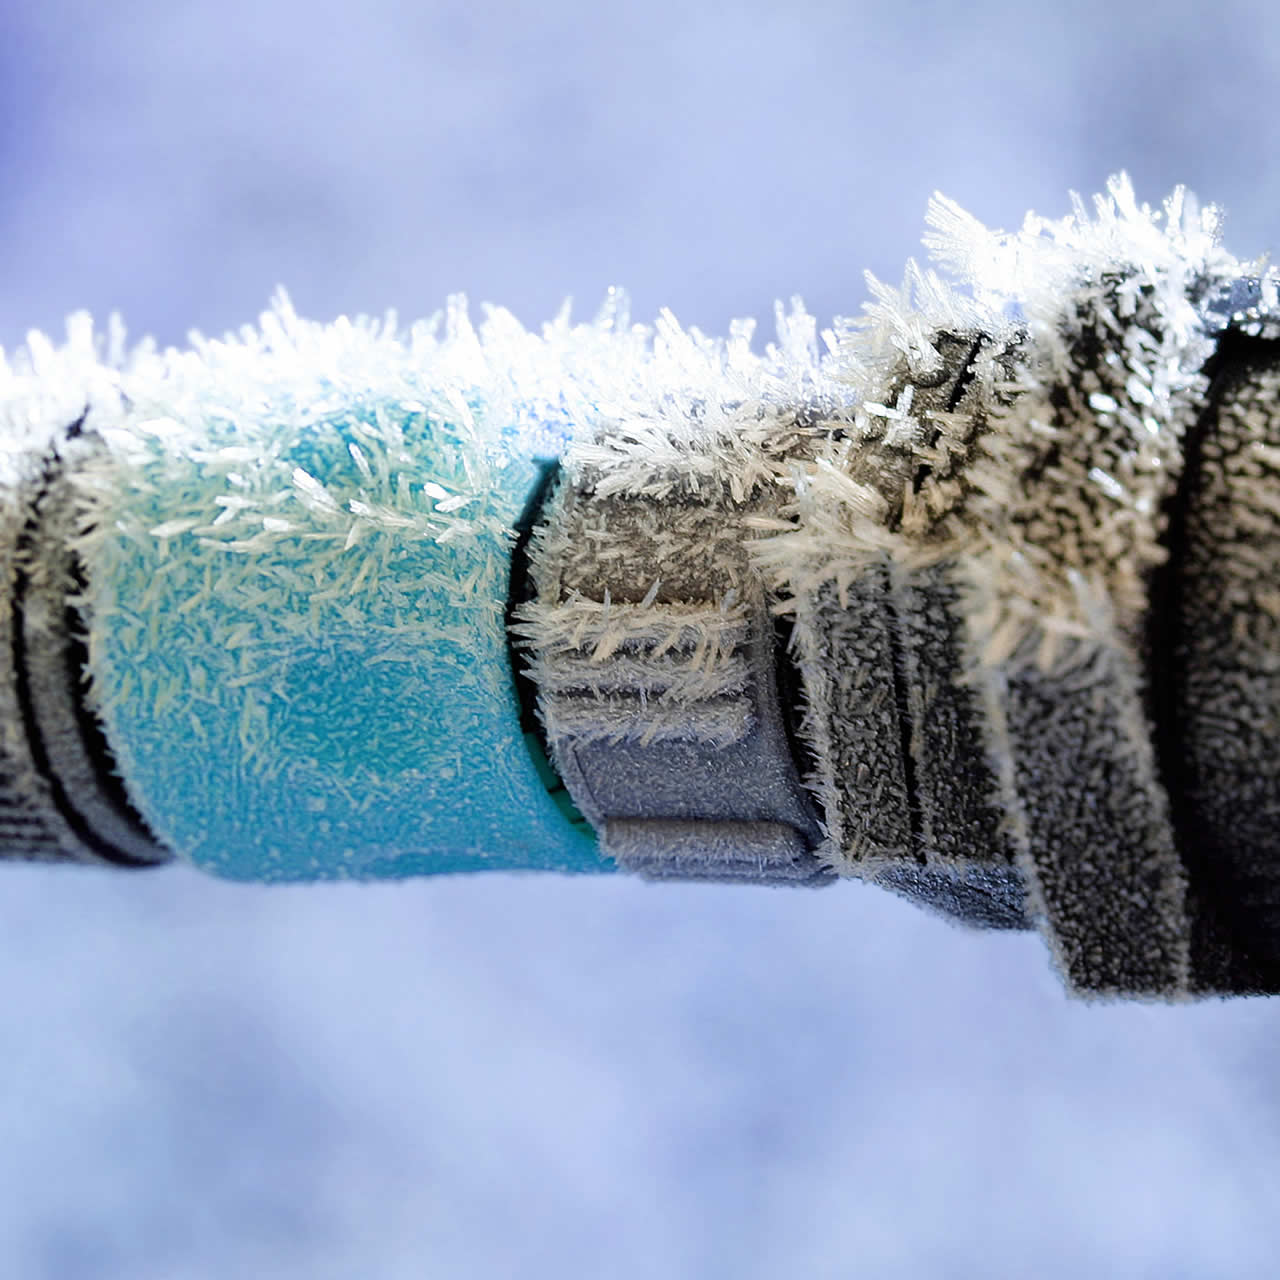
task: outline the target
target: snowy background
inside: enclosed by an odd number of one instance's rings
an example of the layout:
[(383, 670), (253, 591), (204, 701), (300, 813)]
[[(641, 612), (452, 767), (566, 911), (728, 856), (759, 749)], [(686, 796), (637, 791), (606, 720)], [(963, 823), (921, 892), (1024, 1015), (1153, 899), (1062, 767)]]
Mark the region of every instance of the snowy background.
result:
[[(393, 1277), (1081, 1277), (1253, 1277), (1274, 1272), (1280, 1232), (1280, 1002), (1089, 1009), (1065, 1002), (1036, 937), (967, 935), (857, 884), (814, 893), (497, 876), (381, 887), (240, 888), (177, 869), (136, 876), (0, 867), (0, 1273), (15, 1280)], [(1121, 166), (1151, 202), (1181, 181), (1229, 210), (1227, 243), (1243, 256), (1278, 247), (1280, 17), (1269, 3), (1138, 3), (651, 4), (313, 3), (43, 0), (0, 8), (0, 344), (84, 307), (171, 342), (251, 321), (282, 282), (304, 315), (434, 311), (451, 290), (507, 304), (530, 325), (549, 318), (568, 293), (589, 313), (611, 283), (631, 289), (637, 319), (669, 304), (683, 322), (722, 333), (733, 315), (770, 316), (774, 298), (799, 293), (825, 323), (865, 298), (862, 267), (896, 280), (936, 187), (993, 225), (1068, 212), (1067, 190), (1095, 191)]]

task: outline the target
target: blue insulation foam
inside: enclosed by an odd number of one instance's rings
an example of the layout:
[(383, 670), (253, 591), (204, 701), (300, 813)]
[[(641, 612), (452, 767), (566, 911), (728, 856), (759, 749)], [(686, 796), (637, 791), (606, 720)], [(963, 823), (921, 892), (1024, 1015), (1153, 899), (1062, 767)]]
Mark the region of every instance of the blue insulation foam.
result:
[(484, 869), (612, 870), (589, 827), (565, 815), (522, 733), (504, 620), (514, 525), (539, 480), (552, 431), (535, 434), (479, 396), (416, 397), (403, 385), (384, 395), (336, 385), (293, 387), (268, 369), (264, 383), (284, 387), (261, 404), (222, 410), (206, 384), (190, 396), (170, 391), (163, 415), (143, 404), (107, 439), (108, 454), (79, 478), (88, 514), (81, 550), (89, 579), (91, 700), (107, 729), (132, 798), (156, 835), (182, 857), (226, 878), (274, 881), (400, 877)]

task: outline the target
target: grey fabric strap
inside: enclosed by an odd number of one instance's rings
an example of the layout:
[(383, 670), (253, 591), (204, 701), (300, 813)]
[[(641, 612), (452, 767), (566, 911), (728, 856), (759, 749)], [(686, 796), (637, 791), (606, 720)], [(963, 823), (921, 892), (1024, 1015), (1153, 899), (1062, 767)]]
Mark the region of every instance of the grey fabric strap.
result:
[(651, 819), (607, 819), (605, 824), (606, 844), (623, 867), (655, 879), (694, 879), (727, 882), (786, 883), (813, 884), (817, 878), (805, 841), (793, 825), (763, 821)]
[(830, 584), (801, 606), (798, 633), (814, 734), (820, 762), (820, 790), (833, 843), (842, 851), (842, 871), (884, 886), (950, 918), (988, 928), (1029, 928), (1024, 878), (1016, 862), (1016, 848), (1001, 812), (999, 782), (986, 751), (978, 694), (961, 681), (960, 625), (956, 591), (946, 566), (913, 571), (886, 563), (853, 583), (843, 602)]
[(774, 627), (763, 586), (748, 566), (741, 519), (754, 508), (728, 502), (661, 501), (615, 495), (601, 498), (566, 480), (548, 505), (530, 555), (538, 601), (525, 613), (539, 704), (553, 762), (578, 807), (598, 831), (604, 849), (623, 868), (649, 878), (820, 885), (833, 879), (833, 871), (816, 853), (823, 837), (811, 800), (802, 787), (779, 704)]
[(1106, 647), (1071, 679), (1052, 679), (1027, 671), (1006, 680), (989, 671), (985, 691), (987, 727), (1023, 841), (1034, 906), (1063, 975), (1080, 994), (1162, 997), (1280, 991), (1280, 758), (1276, 748), (1280, 709), (1280, 344), (1274, 341), (1274, 322), (1250, 307), (1256, 290), (1242, 289), (1210, 369), (1214, 377), (1198, 420), (1184, 437), (1181, 475), (1166, 504), (1165, 561), (1151, 576), (1145, 632), (1135, 643)]
[(1191, 979), (1186, 878), (1144, 711), (1144, 674), (1129, 654), (1116, 650), (1105, 651), (1074, 680), (1029, 673), (987, 673), (987, 726), (994, 749), (1009, 765), (1004, 775), (1010, 812), (1018, 815), (1034, 906), (1061, 974), (1077, 992), (1100, 996), (1131, 995), (1172, 996), (1189, 992)]
[(1032, 663), (975, 662), (962, 643), (964, 565), (944, 562), (922, 570), (886, 562), (855, 580), (841, 597), (830, 583), (800, 605), (798, 627), (827, 823), (844, 873), (861, 876), (971, 925), (1040, 928), (1068, 985), (1079, 995), (1170, 997), (1280, 991), (1280, 584), (1280, 347), (1264, 316), (1231, 312), (1237, 329), (1223, 337), (1205, 410), (1185, 440), (1185, 464), (1167, 505), (1166, 561), (1151, 577), (1145, 637), (1101, 632), (1087, 659), (1071, 671), (1040, 672)]
[(1229, 334), (1224, 341), (1211, 405), (1188, 443), (1188, 477), (1173, 517), (1171, 560), (1174, 565), (1161, 605), (1163, 623), (1153, 642), (1157, 721), (1176, 824), (1182, 835), (1196, 912), (1192, 944), (1197, 983), (1209, 990), (1280, 990), (1280, 526), (1280, 342)]

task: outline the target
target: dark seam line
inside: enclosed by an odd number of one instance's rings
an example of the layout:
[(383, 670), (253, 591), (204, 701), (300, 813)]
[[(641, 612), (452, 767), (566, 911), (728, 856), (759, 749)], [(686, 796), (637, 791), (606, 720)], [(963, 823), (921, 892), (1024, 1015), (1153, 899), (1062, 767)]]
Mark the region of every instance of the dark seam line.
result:
[[(964, 359), (947, 400), (944, 412), (954, 413), (976, 376), (976, 358), (985, 340), (985, 335), (979, 334), (973, 341)], [(922, 463), (917, 466), (912, 479), (912, 492), (918, 494), (933, 471), (932, 464)], [(926, 446), (931, 449), (935, 447), (942, 433), (941, 428), (935, 428), (930, 435)], [(900, 515), (895, 520), (894, 529), (900, 519)]]
[(534, 530), (561, 470), (559, 461), (541, 463), (541, 474), (534, 489), (513, 526), (516, 536), (510, 559), (508, 594), (505, 611), (508, 656), (519, 699), (521, 728), (523, 732), (535, 734), (549, 761), (549, 746), (541, 719), (536, 713), (539, 688), (529, 672), (531, 660), (523, 645), (514, 641), (512, 628), (516, 621), (515, 614), (516, 606), (534, 600), (534, 589), (531, 579), (528, 548)]
[(572, 826), (585, 831), (593, 831), (586, 817), (582, 815), (555, 766), (545, 726), (537, 711), (539, 688), (530, 671), (532, 658), (522, 645), (516, 642), (514, 630), (516, 606), (533, 600), (536, 594), (530, 570), (529, 544), (562, 471), (559, 460), (537, 460), (542, 474), (512, 527), (517, 536), (511, 551), (507, 599), (504, 614), (508, 659), (518, 703), (520, 728), (530, 752), (540, 757), (536, 762), (552, 781), (546, 788)]
[(911, 852), (918, 864), (925, 865), (927, 861), (924, 845), (923, 818), (916, 767), (911, 751), (912, 730), (904, 638), (900, 629), (900, 616), (893, 599), (893, 565), (885, 564), (883, 571), (885, 590), (884, 602), (899, 738), (899, 744), (908, 808), (908, 815), (913, 847)]
[[(136, 868), (150, 867), (157, 864), (120, 849), (94, 831), (75, 807), (52, 767), (35, 712), (27, 667), (27, 649), (24, 625), (26, 596), (29, 588), (29, 577), (23, 565), (23, 558), (33, 550), (39, 520), (38, 511), (40, 502), (49, 492), (48, 478), (52, 469), (51, 463), (46, 469), (46, 481), (32, 503), (31, 512), (16, 543), (14, 591), (11, 608), (12, 646), (16, 695), (33, 762), (37, 770), (48, 783), (57, 811), (83, 843), (106, 860), (123, 867)], [(83, 422), (83, 416), (73, 428)]]
[[(90, 709), (85, 698), (84, 674), (88, 668), (88, 630), (81, 612), (68, 603), (63, 607), (67, 641), (64, 654), (73, 710), (81, 741), (103, 797), (121, 820), (133, 828), (138, 836), (155, 845), (158, 857), (168, 856), (131, 800), (124, 782), (117, 772), (117, 763), (101, 721)], [(70, 572), (79, 593), (83, 596), (87, 591), (87, 580), (83, 564), (78, 555), (70, 556)], [(67, 429), (67, 440), (82, 438), (89, 411), (87, 403), (80, 415)]]
[(1189, 517), (1201, 471), (1204, 443), (1217, 420), (1217, 399), (1229, 377), (1219, 372), (1211, 383), (1206, 406), (1184, 437), (1182, 470), (1175, 487), (1165, 505), (1165, 529), (1160, 541), (1167, 555), (1163, 563), (1153, 572), (1149, 590), (1146, 641), (1150, 706), (1158, 779), (1168, 795), (1176, 833), (1186, 833), (1190, 808), (1186, 799), (1185, 770), (1179, 721), (1180, 688), (1178, 654), (1183, 645), (1182, 622), (1185, 593), (1184, 571), (1189, 548)]
[[(1202, 470), (1204, 443), (1217, 422), (1219, 396), (1232, 379), (1233, 365), (1224, 366), (1222, 345), (1213, 357), (1205, 406), (1183, 438), (1182, 470), (1164, 508), (1165, 528), (1159, 542), (1166, 551), (1166, 560), (1151, 573), (1144, 643), (1147, 661), (1148, 717), (1152, 727), (1152, 742), (1157, 781), (1166, 795), (1175, 848), (1187, 871), (1193, 892), (1199, 896), (1210, 886), (1194, 834), (1194, 819), (1181, 725), (1182, 685), (1179, 656), (1184, 646), (1183, 621), (1186, 590), (1184, 575), (1189, 549), (1189, 520)], [(1216, 915), (1220, 895), (1215, 894), (1209, 910)]]
[(802, 674), (792, 655), (795, 615), (780, 615), (775, 617), (773, 627), (773, 643), (775, 690), (781, 720), (802, 802), (810, 805), (819, 824), (825, 824), (826, 814), (820, 797), (808, 789), (804, 782), (817, 778), (820, 764), (816, 750), (801, 731), (805, 697), (805, 687)]
[(965, 357), (964, 364), (954, 384), (947, 403), (946, 412), (953, 412), (957, 409), (964, 395), (976, 377), (976, 359), (984, 341), (984, 335), (979, 335), (974, 341)]

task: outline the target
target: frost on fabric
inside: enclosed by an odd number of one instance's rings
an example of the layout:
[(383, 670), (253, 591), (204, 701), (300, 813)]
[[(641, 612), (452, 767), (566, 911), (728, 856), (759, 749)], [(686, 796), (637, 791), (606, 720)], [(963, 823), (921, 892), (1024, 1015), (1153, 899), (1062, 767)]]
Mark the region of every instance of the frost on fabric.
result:
[(575, 439), (565, 458), (566, 467), (592, 492), (602, 497), (617, 493), (649, 498), (726, 496), (741, 504), (760, 488), (789, 480), (797, 443), (807, 435), (811, 416), (823, 408), (831, 409), (846, 396), (819, 358), (816, 325), (796, 299), (788, 310), (777, 306), (778, 339), (759, 354), (751, 349), (755, 321), (734, 321), (726, 341), (681, 328), (672, 313), (662, 312), (642, 355), (627, 369), (615, 367), (599, 384), (590, 430)]
[[(979, 663), (1068, 669), (1106, 641), (1132, 637), (1145, 607), (1148, 573), (1161, 562), (1162, 506), (1180, 474), (1182, 436), (1202, 405), (1206, 384), (1201, 370), (1212, 349), (1204, 299), (1258, 268), (1238, 261), (1219, 245), (1219, 216), (1179, 189), (1158, 210), (1138, 203), (1127, 177), (1119, 175), (1089, 209), (1075, 196), (1073, 214), (1057, 221), (1030, 214), (1015, 234), (988, 230), (952, 202), (936, 196), (928, 212), (930, 267), (911, 263), (897, 289), (868, 277), (872, 298), (857, 319), (837, 319), (820, 350), (816, 326), (797, 301), (778, 313), (778, 340), (759, 355), (751, 350), (751, 322), (738, 322), (726, 341), (683, 330), (665, 313), (648, 341), (623, 353), (630, 365), (596, 373), (590, 428), (574, 436), (565, 456), (566, 471), (584, 494), (719, 504), (785, 613), (831, 582), (842, 595), (872, 564), (887, 558), (911, 569), (952, 560), (962, 567), (970, 638)], [(626, 538), (601, 530), (595, 553), (627, 554)], [(1274, 295), (1275, 275), (1261, 272), (1259, 288)]]
[[(972, 568), (975, 613), (990, 662), (1030, 652), (1023, 642), (1037, 633), (1043, 660), (1113, 610), (1123, 627), (1141, 607), (1143, 574), (1159, 560), (1160, 503), (1177, 476), (1179, 440), (1205, 389), (1200, 369), (1210, 349), (1198, 303), (1215, 285), (1248, 273), (1218, 242), (1218, 216), (1178, 190), (1159, 211), (1139, 204), (1123, 174), (1093, 203), (1056, 222), (1030, 214), (1017, 233), (991, 232), (940, 195), (928, 210), (930, 269), (911, 263), (899, 289), (869, 278), (872, 302), (822, 336), (799, 302), (778, 310), (776, 342), (753, 351), (753, 321), (736, 321), (726, 339), (710, 338), (662, 313), (653, 329), (629, 323), (624, 295), (613, 293), (594, 324), (572, 324), (567, 311), (535, 336), (498, 309), (476, 330), (458, 299), (445, 315), (398, 333), (393, 318), (319, 325), (299, 320), (282, 296), (258, 327), (220, 342), (196, 338), (188, 352), (127, 351), (117, 322), (103, 341), (81, 315), (60, 347), (36, 333), (12, 359), (0, 359), (0, 483), (13, 488), (64, 426), (86, 410), (109, 458), (81, 471), (86, 511), (116, 511), (83, 548), (115, 536), (154, 546), (160, 567), (175, 539), (190, 539), (227, 561), (199, 590), (238, 591), (232, 562), (302, 538), (312, 581), (254, 588), (305, 592), (310, 613), (357, 617), (359, 599), (377, 587), (382, 561), (357, 549), (380, 533), (461, 543), (494, 526), (473, 509), (502, 450), (473, 415), (481, 397), (484, 423), (506, 421), (529, 453), (560, 457), (577, 485), (602, 497), (724, 499), (739, 506), (766, 489), (774, 500), (746, 517), (754, 563), (785, 596), (802, 597), (828, 581), (841, 587), (884, 554), (911, 565), (961, 558)], [(284, 443), (307, 433), (317, 441), (341, 417), (364, 416), (333, 458), (317, 456), (315, 469), (349, 475), (353, 492), (336, 497), (307, 466), (272, 466)], [(456, 473), (435, 475), (404, 456), (406, 422), (447, 419), (462, 444)], [(944, 399), (930, 392), (959, 361), (962, 386)]]
[(41, 332), (29, 332), (25, 345), (8, 355), (0, 349), (0, 523), (0, 545), (10, 549), (17, 541), (16, 532), (27, 521), (31, 498), (39, 491), (50, 457), (66, 448), (68, 429), (75, 423), (121, 412), (120, 369), (126, 361), (123, 326), (114, 318), (105, 334), (97, 334), (89, 317), (82, 313), (68, 319), (65, 343), (57, 344)]
[[(114, 410), (119, 402), (116, 372), (123, 359), (123, 329), (114, 322), (105, 335), (96, 335), (88, 316), (76, 315), (68, 321), (65, 343), (57, 344), (41, 333), (31, 332), (25, 345), (10, 354), (0, 351), (0, 578), (7, 601), (11, 600), (17, 573), (37, 574), (49, 571), (24, 540), (24, 530), (32, 511), (32, 502), (42, 489), (49, 457), (64, 444), (68, 428), (88, 413)], [(24, 805), (29, 798), (46, 795), (47, 781), (34, 766), (11, 671), (7, 671), (14, 651), (14, 611), (6, 606), (0, 613), (0, 672), (0, 745), (7, 775), (0, 783), (6, 810), (12, 816), (11, 804)], [(28, 835), (10, 832), (9, 839), (16, 846)]]
[[(304, 633), (361, 634), (371, 660), (391, 660), (405, 641), (464, 644), (479, 615), (491, 614), (494, 582), (506, 579), (501, 547), (509, 524), (485, 499), (510, 461), (501, 432), (473, 412), (479, 384), (491, 400), (508, 390), (487, 373), (477, 335), (456, 306), (442, 336), (438, 320), (398, 336), (392, 320), (316, 325), (299, 320), (282, 296), (258, 328), (220, 342), (196, 338), (190, 351), (147, 354), (120, 372), (128, 412), (89, 423), (102, 445), (73, 472), (83, 514), (77, 551), (94, 572), (93, 641), (108, 623), (129, 649), (131, 675), (144, 688), (96, 691), (101, 699), (143, 696), (158, 710), (175, 698), (190, 702), (191, 732), (201, 734), (196, 703), (220, 680), (230, 688), (272, 685), (274, 651)], [(191, 616), (209, 667), (174, 671), (164, 652), (149, 652), (156, 616)], [(442, 572), (429, 583), (414, 577), (403, 548), (420, 543), (451, 546), (469, 557), (467, 573)], [(276, 771), (283, 762), (269, 759), (264, 705), (245, 698), (241, 730), (245, 760)], [(425, 613), (418, 605), (422, 586), (431, 586), (449, 608)], [(443, 433), (454, 448), (425, 447)], [(501, 421), (517, 421), (514, 408)]]
[[(190, 350), (100, 353), (86, 377), (112, 389), (91, 404), (83, 438), (66, 452), (78, 515), (73, 543), (88, 579), (90, 703), (107, 724), (119, 759), (148, 813), (164, 806), (140, 779), (158, 777), (130, 754), (143, 741), (152, 762), (163, 754), (233, 758), (228, 778), (242, 789), (203, 800), (280, 827), (264, 848), (294, 875), (305, 844), (332, 847), (358, 875), (361, 838), (376, 854), (441, 845), (449, 840), (495, 851), (520, 834), (510, 816), (529, 804), (511, 779), (533, 773), (528, 759), (467, 758), (479, 717), (508, 716), (511, 697), (504, 622), (514, 524), (537, 473), (536, 459), (557, 457), (587, 409), (588, 382), (567, 372), (635, 342), (608, 318), (573, 326), (565, 314), (539, 336), (496, 309), (474, 327), (459, 299), (441, 316), (400, 333), (393, 318), (316, 324), (299, 319), (282, 295), (260, 323), (220, 342), (194, 337)], [(312, 830), (292, 829), (285, 815), (254, 813), (273, 785), (313, 811)], [(446, 793), (465, 775), (472, 789), (486, 772), (493, 813), (459, 814)], [(40, 418), (52, 441), (76, 415), (57, 403)], [(432, 831), (393, 826), (403, 812), (436, 822)], [(26, 440), (35, 460), (46, 454), (45, 441)], [(43, 358), (47, 344), (35, 342), (29, 360)], [(85, 321), (81, 344), (96, 349)], [(385, 838), (367, 836), (381, 819)]]
[(828, 433), (800, 478), (787, 514), (796, 526), (754, 546), (756, 563), (794, 603), (831, 581), (843, 592), (876, 559), (887, 556), (911, 568), (953, 559), (968, 579), (967, 617), (975, 650), (983, 665), (1034, 663), (1044, 670), (1071, 666), (1107, 636), (1132, 636), (1145, 607), (1146, 576), (1161, 560), (1162, 506), (1179, 474), (1182, 435), (1198, 413), (1207, 386), (1201, 370), (1212, 349), (1201, 303), (1249, 270), (1219, 246), (1217, 210), (1202, 210), (1179, 188), (1158, 211), (1137, 203), (1129, 180), (1121, 174), (1089, 211), (1076, 196), (1072, 215), (1056, 222), (1031, 214), (1017, 233), (991, 232), (940, 195), (930, 205), (926, 242), (935, 270), (911, 264), (899, 290), (870, 279), (873, 300), (858, 321), (836, 323), (847, 379), (856, 388), (853, 420)]
[[(131, 744), (151, 733), (154, 752), (235, 750), (235, 771), (246, 787), (294, 782), (343, 751), (371, 762), (347, 799), (363, 813), (391, 805), (398, 778), (457, 775), (466, 762), (442, 760), (463, 722), (465, 693), (510, 697), (504, 660), (478, 660), (477, 635), (501, 638), (514, 526), (535, 458), (557, 458), (601, 494), (633, 492), (654, 503), (715, 492), (730, 505), (786, 475), (789, 452), (820, 387), (814, 325), (798, 306), (780, 314), (779, 344), (754, 354), (747, 323), (720, 342), (683, 329), (665, 314), (653, 330), (629, 323), (624, 295), (613, 293), (594, 322), (574, 323), (567, 310), (536, 334), (495, 308), (474, 326), (459, 298), (442, 315), (402, 332), (392, 317), (317, 324), (300, 319), (282, 294), (258, 324), (218, 341), (195, 336), (187, 350), (127, 349), (117, 321), (104, 339), (77, 316), (62, 347), (38, 335), (0, 369), (7, 428), (1, 482), (26, 494), (53, 453), (62, 453), (74, 495), (74, 546), (90, 585), (78, 604), (89, 622), (88, 701), (112, 731), (122, 770), (141, 788)], [(543, 623), (539, 638), (554, 647), (556, 634), (583, 641), (584, 610), (604, 609), (589, 649), (592, 680), (609, 648), (632, 650), (657, 698), (727, 698), (720, 734), (741, 733), (737, 641), (744, 609), (729, 586), (706, 611), (660, 608), (636, 628), (626, 621), (651, 588), (647, 581), (626, 600), (577, 601)], [(383, 691), (380, 706), (354, 706), (343, 725), (299, 712), (356, 665)], [(398, 715), (422, 653), (448, 668), (459, 700), (453, 722), (441, 696)], [(742, 559), (735, 526), (721, 530), (725, 563)], [(68, 426), (84, 416), (82, 438), (68, 440)]]
[(725, 340), (682, 329), (668, 312), (651, 331), (632, 328), (633, 346), (580, 371), (590, 380), (590, 405), (564, 455), (562, 481), (528, 547), (536, 598), (517, 608), (514, 631), (531, 655), (531, 673), (542, 692), (541, 710), (555, 756), (557, 739), (648, 742), (697, 736), (712, 746), (736, 741), (752, 728), (742, 647), (752, 618), (763, 610), (764, 580), (750, 565), (744, 543), (757, 535), (789, 491), (815, 412), (833, 413), (845, 391), (829, 377), (818, 352), (816, 325), (797, 302), (777, 312), (777, 341), (755, 352), (750, 322), (737, 322)]
[[(188, 351), (118, 353), (95, 371), (119, 390), (115, 406), (95, 412), (89, 425), (97, 443), (73, 472), (83, 518), (76, 550), (93, 567), (95, 632), (111, 618), (134, 659), (129, 666), (146, 689), (96, 690), (102, 700), (140, 694), (159, 706), (215, 681), (214, 671), (165, 674), (164, 653), (147, 650), (155, 613), (219, 619), (202, 641), (222, 677), (239, 687), (271, 683), (271, 649), (304, 631), (365, 629), (396, 639), (465, 645), (479, 613), (491, 616), (504, 589), (514, 512), (491, 509), (501, 469), (531, 456), (561, 456), (602, 494), (624, 490), (658, 498), (720, 484), (739, 496), (784, 472), (797, 401), (794, 352), (812, 364), (813, 325), (798, 308), (780, 317), (782, 347), (754, 355), (744, 325), (725, 343), (682, 331), (668, 315), (652, 331), (629, 324), (623, 297), (615, 293), (594, 323), (574, 325), (565, 312), (539, 334), (528, 333), (508, 313), (493, 309), (477, 329), (456, 298), (445, 315), (399, 334), (393, 318), (316, 324), (298, 318), (282, 294), (260, 325), (218, 342), (196, 336)], [(420, 617), (396, 566), (403, 546), (429, 542), (473, 557), (469, 572), (413, 579), (449, 599), (450, 610)], [(246, 711), (242, 735), (247, 760), (259, 754), (262, 718)], [(581, 633), (584, 606), (573, 605), (557, 625)], [(730, 617), (721, 609), (718, 623), (687, 619), (708, 640)], [(626, 606), (606, 607), (609, 635), (625, 624)], [(120, 560), (139, 556), (147, 570), (134, 565), (123, 593)], [(710, 438), (742, 464), (730, 466), (705, 445)], [(695, 642), (692, 671), (706, 652)]]
[[(109, 721), (115, 709), (139, 705), (194, 743), (213, 733), (211, 713), (234, 705), (239, 768), (265, 782), (339, 748), (321, 733), (280, 744), (281, 715), (315, 691), (295, 684), (289, 651), (305, 641), (339, 669), (355, 660), (385, 674), (387, 697), (404, 697), (406, 664), (427, 646), (453, 664), (456, 686), (497, 693), (508, 672), (469, 651), (479, 628), (500, 636), (518, 501), (531, 458), (560, 458), (565, 478), (558, 506), (531, 543), (532, 574), (548, 588), (518, 613), (540, 679), (614, 698), (622, 687), (674, 705), (741, 693), (737, 635), (767, 589), (775, 612), (799, 611), (832, 587), (841, 601), (872, 565), (956, 565), (970, 647), (977, 663), (1063, 670), (1137, 629), (1151, 569), (1161, 561), (1162, 507), (1179, 475), (1182, 437), (1202, 403), (1211, 344), (1204, 299), (1251, 273), (1263, 300), (1276, 298), (1276, 276), (1238, 262), (1219, 245), (1217, 216), (1178, 191), (1157, 210), (1139, 204), (1125, 177), (1057, 222), (1031, 215), (1016, 233), (989, 231), (942, 196), (928, 210), (930, 266), (910, 265), (900, 288), (870, 280), (871, 302), (822, 334), (798, 301), (777, 309), (777, 339), (757, 351), (750, 320), (710, 338), (662, 313), (652, 328), (631, 323), (624, 295), (612, 293), (595, 321), (575, 323), (567, 310), (537, 333), (495, 308), (474, 325), (458, 298), (436, 319), (400, 329), (393, 316), (318, 324), (299, 319), (282, 294), (257, 325), (218, 341), (196, 337), (187, 351), (127, 350), (118, 323), (103, 337), (76, 316), (61, 347), (38, 335), (0, 365), (0, 489), (25, 492), (52, 449), (65, 449), (79, 510), (76, 550), (89, 570), (91, 704)], [(428, 766), (413, 717), (372, 715), (350, 730), (373, 737), (352, 745), (411, 774)], [(361, 778), (359, 803), (377, 806), (386, 777)], [(84, 413), (83, 439), (61, 439)], [(431, 732), (446, 733), (447, 710), (439, 707)], [(617, 498), (607, 521), (589, 506)], [(179, 644), (157, 619), (185, 628)]]

